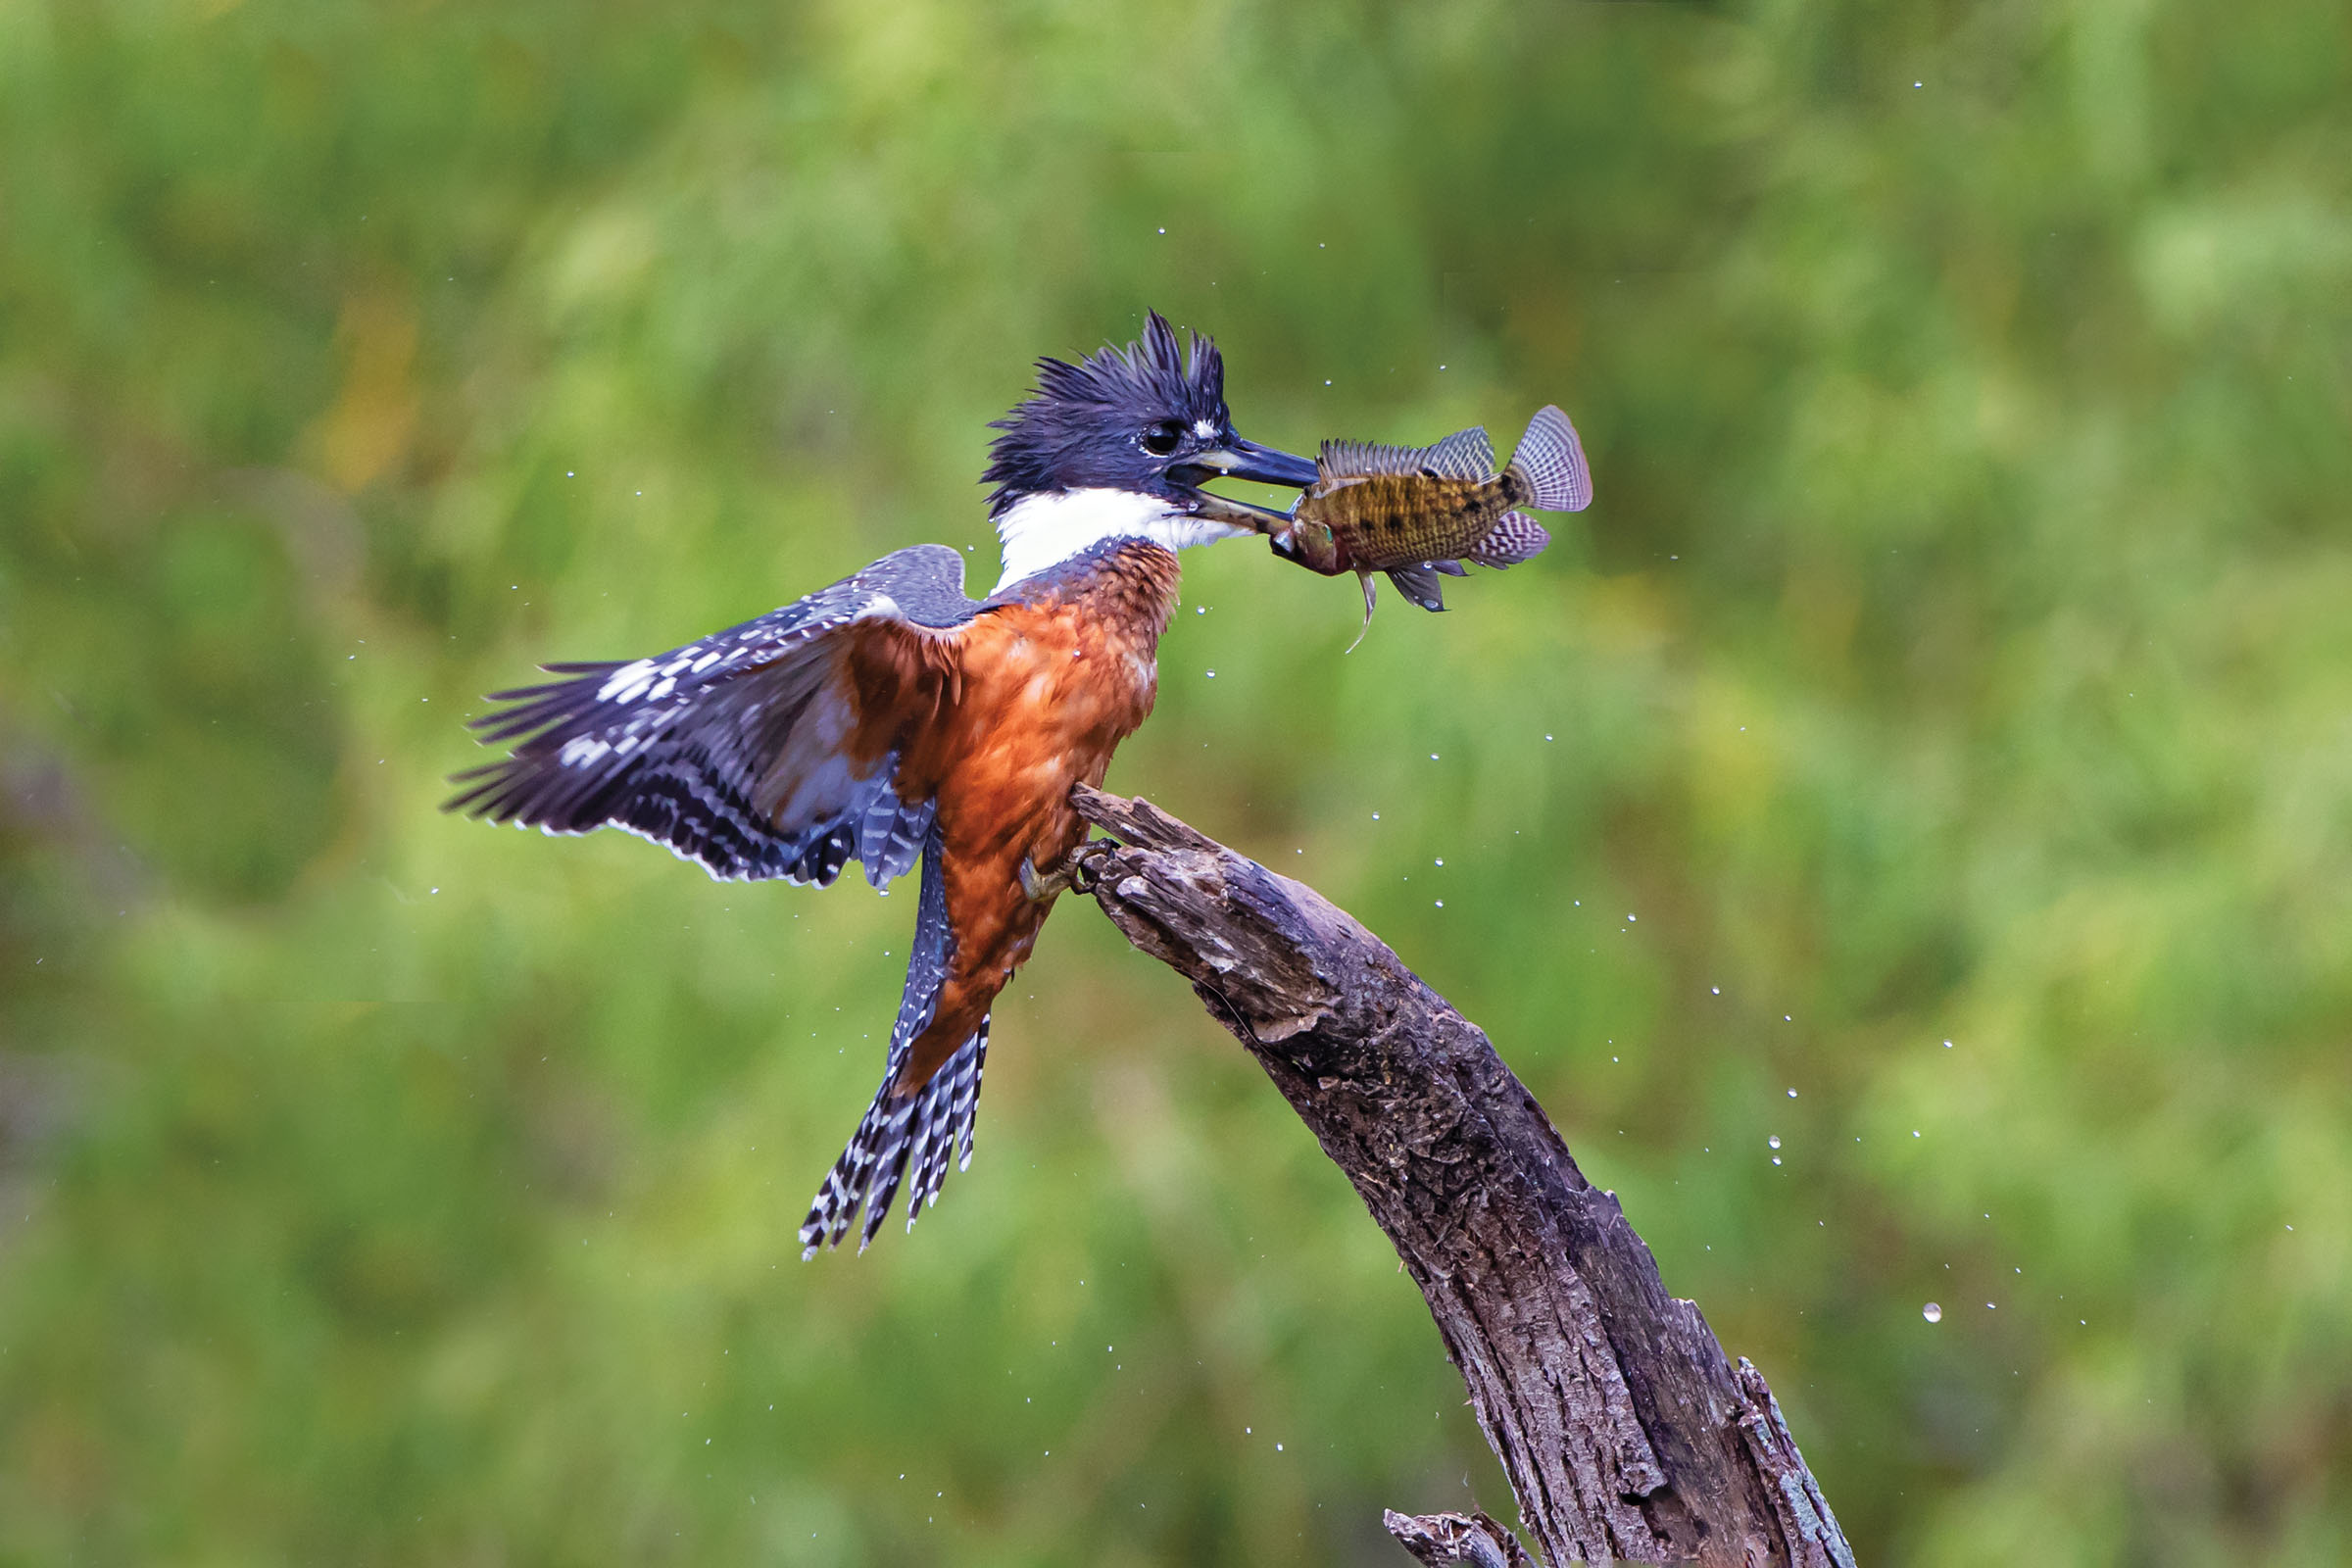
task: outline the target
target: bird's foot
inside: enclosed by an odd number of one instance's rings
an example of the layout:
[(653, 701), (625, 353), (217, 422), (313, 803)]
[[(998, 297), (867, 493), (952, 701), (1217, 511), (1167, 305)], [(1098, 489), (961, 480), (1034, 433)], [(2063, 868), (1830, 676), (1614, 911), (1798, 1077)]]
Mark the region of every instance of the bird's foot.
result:
[(1017, 869), (1017, 878), (1024, 896), (1033, 903), (1047, 903), (1064, 891), (1072, 890), (1082, 893), (1091, 892), (1092, 880), (1084, 863), (1084, 858), (1095, 845), (1082, 841), (1067, 854), (1041, 870), (1031, 858), (1023, 858)]
[(1071, 879), (1069, 871), (1060, 867), (1041, 873), (1032, 860), (1024, 857), (1017, 868), (1017, 878), (1024, 896), (1032, 903), (1046, 903), (1069, 886)]

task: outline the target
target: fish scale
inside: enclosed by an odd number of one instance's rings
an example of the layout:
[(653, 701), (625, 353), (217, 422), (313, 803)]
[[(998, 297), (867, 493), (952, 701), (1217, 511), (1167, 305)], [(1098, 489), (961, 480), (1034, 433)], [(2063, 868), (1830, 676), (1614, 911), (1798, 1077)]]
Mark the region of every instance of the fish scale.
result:
[(1329, 527), (1355, 566), (1381, 570), (1469, 557), (1508, 512), (1534, 501), (1532, 487), (1509, 471), (1480, 483), (1425, 473), (1376, 474), (1324, 479), (1302, 499), (1298, 514)]

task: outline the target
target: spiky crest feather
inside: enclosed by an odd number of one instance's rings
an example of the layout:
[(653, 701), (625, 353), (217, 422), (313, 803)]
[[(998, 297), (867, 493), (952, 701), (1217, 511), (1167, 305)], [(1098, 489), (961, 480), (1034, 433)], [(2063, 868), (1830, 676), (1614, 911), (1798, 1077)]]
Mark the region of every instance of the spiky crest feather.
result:
[(997, 485), (988, 502), (992, 517), (1023, 496), (1097, 486), (1171, 496), (1180, 492), (1165, 476), (1163, 464), (1135, 445), (1135, 435), (1158, 419), (1170, 419), (1192, 431), (1202, 425), (1229, 437), (1230, 417), (1223, 392), (1222, 355), (1207, 335), (1191, 333), (1189, 351), (1165, 317), (1149, 310), (1141, 340), (1122, 347), (1108, 345), (1075, 365), (1048, 355), (1037, 362), (1037, 384), (1032, 394), (990, 427), (999, 430), (982, 482)]

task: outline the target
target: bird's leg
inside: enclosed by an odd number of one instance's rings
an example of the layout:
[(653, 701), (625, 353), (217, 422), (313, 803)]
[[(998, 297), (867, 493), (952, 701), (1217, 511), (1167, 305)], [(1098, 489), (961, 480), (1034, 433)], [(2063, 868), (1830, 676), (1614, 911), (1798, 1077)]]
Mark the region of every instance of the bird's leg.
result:
[(1054, 860), (1049, 867), (1041, 868), (1030, 858), (1024, 857), (1017, 868), (1017, 877), (1024, 896), (1033, 903), (1047, 903), (1065, 890), (1089, 891), (1092, 883), (1084, 876), (1083, 858), (1093, 846), (1083, 838), (1070, 852)]

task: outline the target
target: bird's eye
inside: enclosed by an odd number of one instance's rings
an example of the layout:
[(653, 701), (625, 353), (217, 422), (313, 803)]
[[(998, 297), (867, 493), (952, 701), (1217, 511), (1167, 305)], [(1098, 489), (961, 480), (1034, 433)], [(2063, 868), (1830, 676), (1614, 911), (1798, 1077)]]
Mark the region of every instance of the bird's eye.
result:
[(1183, 427), (1174, 420), (1163, 420), (1149, 428), (1143, 436), (1143, 444), (1148, 451), (1156, 456), (1165, 456), (1174, 452), (1182, 440)]

